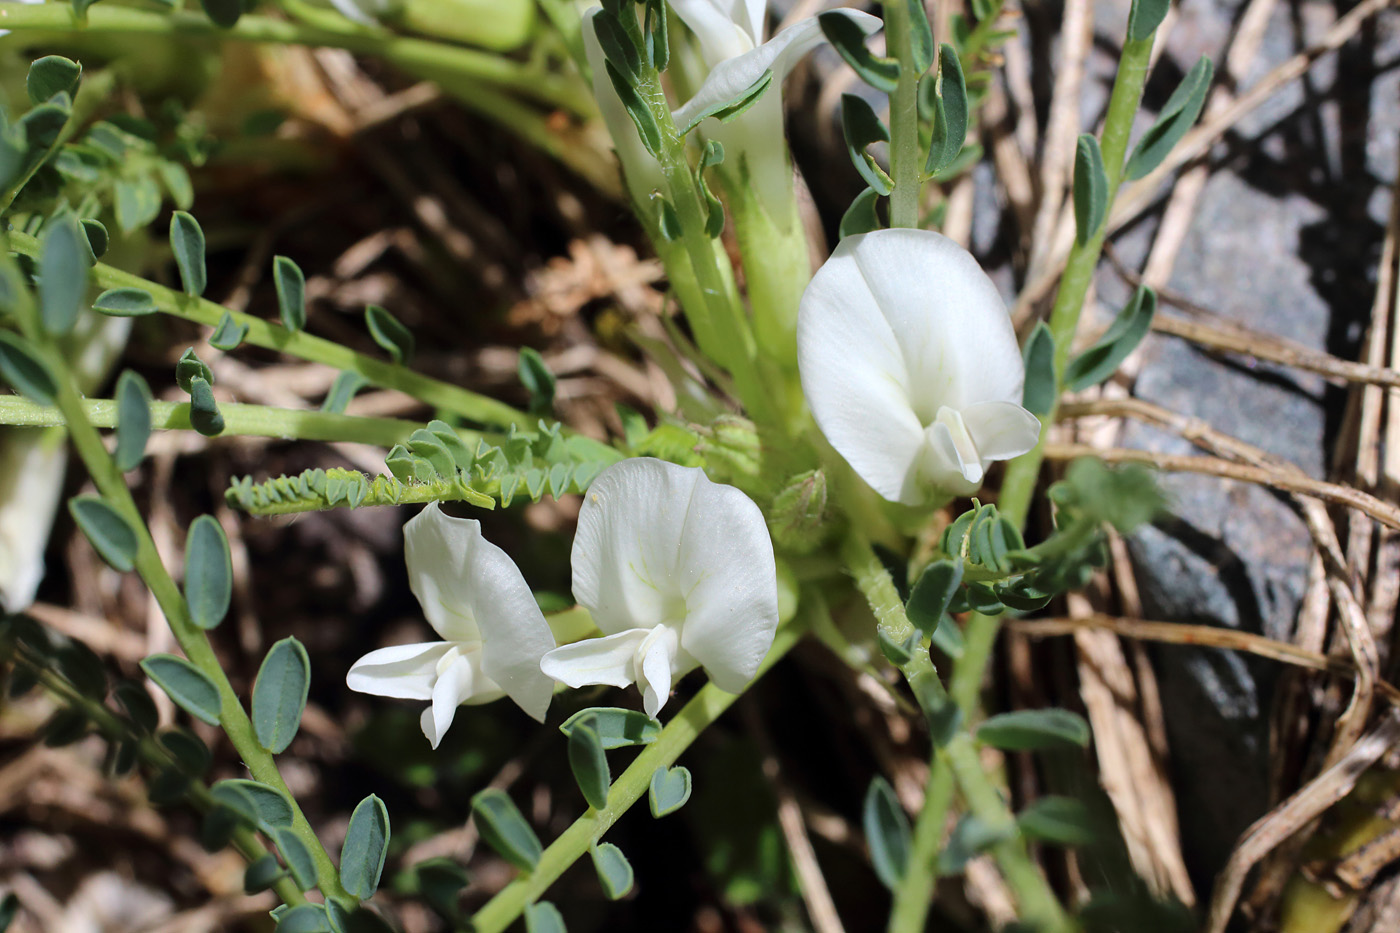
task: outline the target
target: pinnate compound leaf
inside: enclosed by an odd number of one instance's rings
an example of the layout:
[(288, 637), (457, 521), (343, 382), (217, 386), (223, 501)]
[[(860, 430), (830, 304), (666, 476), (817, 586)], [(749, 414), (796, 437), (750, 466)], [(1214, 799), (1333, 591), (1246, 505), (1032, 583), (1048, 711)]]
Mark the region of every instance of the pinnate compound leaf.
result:
[(630, 892), (634, 883), (634, 873), (632, 867), (626, 857), (616, 845), (604, 842), (595, 844), (590, 847), (590, 855), (606, 897), (611, 900), (619, 900)]
[(200, 629), (211, 630), (220, 624), (228, 612), (232, 595), (232, 572), (230, 548), (222, 526), (212, 515), (202, 515), (191, 524), (186, 543), (185, 593), (192, 620)]
[(962, 580), (963, 566), (961, 559), (946, 559), (930, 564), (922, 573), (912, 589), (906, 605), (906, 611), (910, 620), (925, 637), (932, 637), (939, 626)]
[(211, 796), (243, 817), (269, 836), (273, 836), (278, 828), (291, 828), (293, 824), (293, 809), (289, 800), (279, 791), (265, 784), (247, 779), (232, 779), (219, 782), (210, 788)]
[(567, 746), (569, 762), (577, 783), (586, 801), (594, 810), (601, 810), (606, 807), (611, 778), (606, 756), (600, 739), (590, 720), (584, 718), (575, 723), (569, 733)]
[(1054, 367), (1055, 343), (1054, 337), (1046, 323), (1042, 321), (1038, 323), (1028, 339), (1023, 352), (1025, 371), (1022, 406), (1035, 415), (1046, 415), (1053, 409), (1057, 397)]
[(173, 655), (160, 654), (149, 657), (140, 662), (141, 669), (180, 707), (207, 724), (218, 725), (221, 717), (221, 701), (218, 689), (211, 679), (187, 660)]
[(57, 387), (46, 366), (25, 339), (8, 331), (0, 330), (0, 374), (9, 385), (21, 394), (38, 404), (50, 406), (55, 404)]
[(395, 363), (404, 364), (410, 361), (415, 351), (415, 339), (411, 331), (394, 317), (386, 308), (371, 304), (366, 306), (365, 315), (367, 329), (375, 343), (387, 352)]
[(1013, 711), (992, 716), (978, 727), (976, 735), (979, 740), (1002, 750), (1020, 751), (1059, 747), (1087, 747), (1091, 737), (1090, 727), (1082, 717), (1068, 709), (1051, 708), (1047, 709)]
[(877, 210), (880, 194), (875, 190), (868, 187), (855, 198), (842, 217), (838, 230), (840, 238), (870, 232), (882, 226)]
[(252, 699), (252, 720), (259, 743), (270, 752), (278, 754), (287, 748), (297, 733), (309, 692), (310, 667), (306, 649), (295, 637), (289, 636), (274, 644), (263, 661), (255, 682)]
[(213, 334), (209, 338), (209, 344), (217, 349), (227, 352), (234, 350), (241, 344), (246, 337), (249, 330), (249, 324), (236, 322), (231, 312), (226, 310), (222, 314)]
[(856, 170), (871, 189), (881, 196), (889, 195), (893, 188), (893, 181), (868, 151), (868, 146), (878, 142), (888, 142), (890, 138), (888, 129), (879, 118), (869, 103), (857, 94), (842, 94), (841, 123), (848, 156)]
[(1051, 844), (1066, 846), (1080, 846), (1092, 843), (1097, 837), (1092, 816), (1089, 810), (1081, 801), (1071, 798), (1053, 795), (1044, 797), (1034, 802), (1017, 816), (1017, 824), (1022, 834), (1032, 839)]
[(370, 898), (377, 889), (385, 861), (390, 834), (389, 816), (383, 801), (373, 794), (360, 802), (352, 814), (345, 841), (342, 847), (340, 866), (341, 883), (349, 893), (362, 899)]
[(316, 886), (317, 882), (315, 864), (311, 853), (294, 830), (286, 827), (277, 827), (273, 834), (273, 839), (284, 859), (299, 890), (306, 891)]
[(193, 297), (202, 296), (207, 286), (206, 249), (205, 237), (196, 219), (186, 211), (175, 211), (172, 216), (169, 233), (171, 246), (185, 293)]
[(152, 394), (144, 378), (134, 371), (126, 369), (118, 379), (115, 392), (117, 407), (116, 445), (113, 458), (119, 469), (124, 472), (134, 469), (140, 464), (152, 429), (151, 406)]
[(558, 727), (567, 737), (578, 723), (588, 721), (596, 733), (604, 750), (633, 745), (646, 745), (656, 740), (660, 733), (660, 724), (642, 712), (628, 709), (595, 707), (582, 710), (572, 715)]
[(121, 573), (133, 570), (138, 548), (138, 536), (128, 521), (107, 502), (98, 496), (80, 496), (69, 500), (69, 510), (78, 526), (104, 561)]
[(26, 81), (26, 90), (32, 104), (39, 105), (49, 100), (57, 93), (64, 92), (71, 98), (76, 95), (81, 80), (82, 68), (78, 63), (58, 55), (50, 55), (35, 60), (30, 66)]
[(941, 45), (939, 63), (941, 86), (934, 102), (932, 137), (925, 167), (926, 174), (934, 175), (956, 165), (966, 139), (969, 117), (969, 108), (965, 78), (956, 50), (946, 43)]
[(1070, 362), (1066, 369), (1065, 384), (1070, 390), (1079, 391), (1108, 379), (1132, 352), (1150, 330), (1157, 303), (1155, 292), (1146, 286), (1139, 286), (1128, 303), (1096, 343)]
[(69, 210), (50, 221), (44, 233), (39, 261), (39, 293), (42, 325), (47, 333), (57, 336), (65, 335), (72, 330), (87, 292), (90, 266), (90, 249), (74, 215)]
[(692, 792), (692, 776), (688, 769), (678, 765), (669, 769), (663, 766), (657, 768), (650, 781), (648, 797), (652, 816), (658, 819), (678, 811), (689, 799)]
[(897, 86), (900, 68), (898, 60), (875, 56), (865, 44), (866, 34), (851, 18), (839, 11), (830, 11), (818, 15), (819, 25), (825, 37), (862, 80), (876, 89), (888, 94), (894, 92)]
[(290, 258), (283, 256), (275, 256), (273, 272), (281, 319), (284, 327), (289, 331), (296, 332), (303, 330), (306, 322), (305, 283), (304, 275), (297, 264)]
[(540, 859), (543, 849), (537, 836), (506, 793), (502, 789), (490, 788), (472, 797), (472, 807), (481, 836), (501, 857), (523, 871), (531, 871)]
[(1076, 234), (1079, 245), (1084, 245), (1098, 233), (1106, 215), (1108, 203), (1108, 183), (1101, 151), (1097, 138), (1090, 134), (1083, 134), (1078, 138), (1073, 172), (1073, 203), (1076, 222)]
[(880, 881), (892, 890), (898, 885), (908, 868), (911, 829), (907, 817), (888, 782), (882, 777), (876, 776), (868, 789), (863, 806), (862, 821), (870, 850), (872, 865)]
[(1154, 123), (1137, 143), (1124, 168), (1124, 177), (1128, 180), (1139, 180), (1158, 166), (1194, 124), (1202, 109), (1213, 78), (1213, 63), (1208, 57), (1202, 56), (1172, 93)]
[(563, 918), (559, 911), (552, 903), (545, 901), (538, 901), (528, 906), (525, 910), (526, 933), (567, 933)]
[(1128, 38), (1135, 41), (1141, 41), (1149, 39), (1164, 19), (1170, 7), (1170, 0), (1132, 0), (1128, 28)]
[(93, 309), (105, 315), (116, 317), (137, 317), (156, 313), (158, 309), (153, 297), (147, 290), (133, 287), (120, 287), (103, 291), (93, 302)]

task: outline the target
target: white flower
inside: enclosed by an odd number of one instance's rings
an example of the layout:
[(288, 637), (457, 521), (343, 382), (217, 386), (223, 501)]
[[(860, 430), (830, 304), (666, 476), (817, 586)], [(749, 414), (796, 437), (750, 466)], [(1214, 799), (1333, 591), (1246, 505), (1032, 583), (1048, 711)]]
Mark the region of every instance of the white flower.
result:
[(817, 423), (834, 448), (874, 490), (887, 499), (910, 505), (925, 504), (938, 493), (968, 495), (980, 488), (988, 463), (1025, 454), (1037, 443), (1040, 422), (1021, 406), (1024, 368), (1009, 315), (992, 282), (968, 252), (939, 233), (911, 229), (887, 229), (843, 239), (809, 285), (799, 306), (798, 359), (803, 389)]
[(411, 587), (427, 620), (444, 641), (383, 648), (363, 656), (349, 670), (346, 683), (352, 690), (381, 696), (432, 701), (420, 720), (424, 734), (435, 749), (452, 722), (458, 705), (486, 703), (507, 694), (534, 719), (543, 720), (553, 694), (553, 682), (539, 671), (539, 659), (555, 645), (553, 635), (519, 569), (504, 551), (482, 538), (479, 522), (446, 516), (434, 502), (404, 526), (405, 552)]
[(770, 537), (760, 509), (740, 490), (711, 482), (701, 470), (640, 457), (615, 464), (596, 477), (585, 497), (571, 554), (574, 596), (591, 614), (603, 636), (550, 650), (540, 665), (544, 673), (572, 687), (603, 683), (621, 688), (636, 682), (642, 689), (645, 711), (654, 718), (664, 703), (675, 680), (698, 665), (703, 666), (714, 685), (736, 694), (750, 682), (771, 646), (778, 621), (776, 570)]
[[(788, 205), (793, 195), (793, 178), (784, 146), (774, 144), (784, 136), (780, 90), (787, 75), (798, 62), (825, 39), (816, 16), (803, 19), (763, 43), (764, 0), (670, 0), (675, 12), (697, 36), (703, 57), (712, 70), (691, 99), (673, 113), (674, 122), (683, 130), (709, 109), (734, 99), (772, 70), (772, 83), (750, 110), (724, 123), (711, 119), (702, 124), (703, 132), (726, 147), (726, 162), (746, 167), (749, 179), (770, 216), (782, 223), (790, 214)], [(881, 19), (856, 10), (838, 10), (869, 36), (881, 28)]]

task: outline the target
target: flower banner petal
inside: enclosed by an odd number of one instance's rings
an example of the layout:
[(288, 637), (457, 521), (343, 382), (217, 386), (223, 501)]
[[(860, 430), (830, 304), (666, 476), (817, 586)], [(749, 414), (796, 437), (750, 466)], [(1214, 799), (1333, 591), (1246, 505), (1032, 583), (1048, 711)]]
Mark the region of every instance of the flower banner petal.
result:
[(471, 570), (472, 551), (481, 540), (480, 527), (477, 521), (448, 517), (434, 501), (404, 525), (405, 555), (411, 590), (417, 598), (430, 625), (445, 641), (475, 643), (481, 640), (480, 630), (470, 610), (473, 585)]

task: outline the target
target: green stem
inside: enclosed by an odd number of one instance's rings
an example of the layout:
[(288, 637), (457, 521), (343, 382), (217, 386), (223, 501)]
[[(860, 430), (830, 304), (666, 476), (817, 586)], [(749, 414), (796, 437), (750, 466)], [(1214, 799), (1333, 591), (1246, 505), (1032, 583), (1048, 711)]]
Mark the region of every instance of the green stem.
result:
[[(82, 694), (43, 664), (26, 658), (22, 661), (29, 666), (43, 686), (71, 708), (76, 706), (102, 732), (109, 742), (128, 740), (133, 737), (124, 722), (101, 703)], [(231, 837), (231, 844), (250, 864), (269, 853), (255, 832), (241, 824)], [(157, 770), (178, 766), (171, 755), (152, 737), (144, 736), (137, 739), (138, 754), (147, 765)], [(217, 805), (206, 786), (201, 781), (192, 779), (185, 795), (200, 812), (207, 812)], [(284, 876), (275, 883), (272, 888), (282, 901), (290, 906), (306, 903), (305, 897), (290, 877)]]
[(912, 33), (908, 0), (883, 0), (883, 12), (888, 48), (900, 61), (900, 72), (895, 92), (890, 97), (890, 150), (891, 174), (894, 184), (890, 197), (890, 227), (919, 227), (922, 175), (925, 159), (920, 145), (917, 100), (917, 87), (922, 74), (914, 65), (911, 45)]
[(338, 872), (278, 771), (273, 755), (259, 744), (247, 714), (232, 687), (204, 631), (194, 624), (186, 601), (162, 561), (147, 526), (119, 470), (105, 448), (97, 430), (88, 420), (67, 362), (53, 340), (44, 333), (26, 293), (22, 300), (27, 306), (15, 309), (24, 331), (44, 359), (57, 384), (57, 403), (73, 444), (102, 496), (130, 525), (139, 541), (134, 565), (160, 607), (186, 657), (217, 686), (221, 699), (220, 724), (256, 780), (274, 788), (287, 798), (293, 813), (293, 829), (314, 857), (320, 889), (327, 897), (355, 904), (356, 900), (341, 885)]
[(923, 933), (936, 890), (937, 876), (937, 859), (942, 847), (943, 832), (953, 795), (954, 777), (945, 755), (940, 749), (933, 754), (923, 806), (916, 819), (911, 838), (908, 866), (893, 892), (893, 903), (887, 933)]
[[(211, 301), (191, 297), (103, 263), (97, 263), (92, 269), (93, 281), (100, 289), (135, 288), (149, 293), (160, 312), (213, 328), (228, 313), (236, 324), (248, 326), (245, 343), (279, 351), (298, 358), (357, 373), (375, 385), (400, 390), (433, 407), (445, 409), (473, 422), (504, 427), (516, 425), (525, 430), (533, 427), (537, 419), (495, 400), (417, 373), (408, 368), (352, 351), (334, 342), (300, 331), (290, 331), (282, 326), (242, 312), (233, 311)], [(37, 238), (12, 230), (9, 234), (10, 249), (38, 259), (40, 245)], [(50, 7), (23, 7), (24, 11), (50, 9)]]
[(538, 101), (585, 116), (597, 112), (591, 97), (572, 76), (551, 74), (509, 57), (423, 39), (407, 37), (361, 27), (347, 20), (341, 28), (332, 28), (328, 22), (312, 25), (257, 15), (243, 15), (231, 29), (220, 28), (200, 12), (157, 12), (117, 6), (97, 6), (87, 9), (85, 22), (66, 4), (6, 7), (0, 25), (12, 31), (46, 31), (67, 34), (91, 33), (158, 37), (181, 36), (239, 41), (334, 47), (374, 56), (415, 74), (450, 74), (517, 91)]
[[(1131, 130), (1148, 73), (1153, 42), (1153, 37), (1125, 42), (1104, 125), (1101, 146), (1110, 195), (1109, 210), (1120, 184)], [(1050, 329), (1055, 341), (1055, 369), (1057, 384), (1063, 390), (1063, 376), (1078, 322), (1102, 249), (1108, 226), (1104, 223), (1091, 239), (1072, 248), (1050, 318)], [(965, 651), (951, 678), (950, 692), (966, 716), (972, 714), (1000, 627), (1000, 617), (972, 614), (965, 629)], [(1001, 514), (1024, 529), (1039, 475), (1049, 428), (1054, 422), (1058, 402), (1042, 420), (1041, 435), (1035, 449), (1008, 464), (998, 500)]]
[[(501, 933), (509, 927), (528, 905), (541, 897), (555, 880), (576, 861), (634, 804), (647, 792), (652, 777), (657, 769), (671, 766), (705, 728), (714, 722), (738, 697), (707, 683), (662, 730), (656, 740), (647, 746), (613, 784), (608, 795), (606, 806), (601, 810), (590, 809), (578, 819), (547, 848), (533, 871), (514, 880), (473, 915), (470, 926), (477, 933)], [(772, 647), (756, 675), (761, 676), (791, 649), (801, 637), (804, 627), (791, 623), (778, 630)]]
[[(406, 420), (352, 416), (318, 411), (301, 411), (238, 403), (220, 403), (219, 410), (225, 421), (225, 428), (221, 436), (252, 436), (298, 440), (363, 443), (388, 448), (405, 441), (420, 424)], [(59, 409), (41, 405), (21, 396), (0, 396), (0, 424), (33, 427), (65, 426), (68, 422)], [(190, 430), (189, 404), (155, 401), (150, 406), (153, 427), (162, 430)], [(118, 419), (117, 401), (102, 399), (82, 399), (82, 408), (91, 426), (106, 429), (116, 428)], [(483, 435), (459, 429), (458, 433), (471, 449)]]

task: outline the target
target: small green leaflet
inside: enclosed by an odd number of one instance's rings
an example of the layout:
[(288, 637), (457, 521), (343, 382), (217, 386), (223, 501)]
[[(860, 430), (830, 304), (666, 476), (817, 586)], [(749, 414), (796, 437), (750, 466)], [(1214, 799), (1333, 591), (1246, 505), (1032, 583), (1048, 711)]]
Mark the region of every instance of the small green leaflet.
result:
[(237, 348), (246, 337), (250, 326), (246, 323), (237, 323), (230, 311), (225, 310), (221, 316), (213, 334), (209, 338), (209, 344), (215, 348), (225, 352), (231, 351)]
[(337, 414), (344, 413), (355, 394), (369, 382), (358, 373), (350, 370), (343, 370), (337, 376), (322, 403), (321, 410), (325, 412)]
[(196, 219), (186, 211), (175, 211), (172, 216), (169, 233), (171, 246), (185, 293), (193, 297), (200, 297), (207, 287), (207, 275), (205, 251), (205, 237)]
[(867, 188), (855, 198), (842, 217), (839, 227), (839, 237), (843, 239), (848, 236), (866, 233), (881, 228), (882, 224), (878, 215), (877, 207), (880, 195), (873, 188)]
[(871, 853), (872, 866), (881, 882), (893, 890), (907, 871), (911, 831), (908, 820), (889, 783), (882, 777), (877, 776), (872, 782), (865, 797), (862, 816), (863, 827)]
[(212, 384), (214, 380), (212, 372), (209, 368), (195, 353), (192, 347), (185, 351), (177, 362), (176, 373), (176, 380), (180, 388), (186, 392), (191, 392), (194, 378), (198, 377), (204, 379), (207, 383)]
[(1132, 0), (1130, 11), (1128, 30), (1128, 38), (1135, 41), (1144, 41), (1149, 39), (1164, 19), (1170, 7), (1170, 0)]
[(150, 695), (142, 685), (133, 681), (123, 680), (114, 688), (113, 694), (131, 721), (141, 733), (152, 733), (158, 724), (158, 711)]
[(897, 86), (900, 67), (898, 60), (876, 56), (865, 46), (866, 34), (849, 16), (839, 11), (830, 11), (818, 15), (819, 25), (825, 37), (862, 80), (876, 89), (888, 94), (893, 93)]
[(244, 884), (244, 890), (246, 894), (252, 895), (269, 889), (286, 874), (274, 855), (268, 853), (255, 860), (245, 871)]
[(291, 804), (281, 792), (267, 785), (249, 779), (232, 779), (219, 782), (210, 788), (211, 797), (238, 813), (270, 837), (279, 827), (290, 828), (293, 824), (293, 809)]
[(189, 416), (190, 424), (196, 431), (205, 436), (216, 436), (224, 430), (225, 423), (222, 415), (219, 411), (209, 383), (203, 377), (195, 377), (191, 380)]
[(419, 893), (432, 909), (455, 927), (460, 925), (461, 910), (459, 901), (461, 892), (468, 884), (470, 880), (467, 872), (458, 862), (446, 857), (439, 857), (420, 862), (413, 866), (413, 873), (416, 879)]
[(1141, 137), (1130, 156), (1124, 169), (1124, 177), (1128, 180), (1140, 179), (1158, 166), (1194, 124), (1202, 109), (1213, 78), (1213, 62), (1203, 55), (1169, 97), (1151, 128)]
[(201, 629), (210, 630), (218, 626), (227, 614), (232, 596), (232, 570), (230, 550), (226, 536), (218, 520), (209, 514), (195, 519), (190, 528), (186, 544), (185, 593), (192, 620)]
[(537, 836), (506, 793), (500, 789), (492, 788), (479, 793), (472, 798), (472, 808), (482, 839), (507, 861), (523, 871), (531, 871), (540, 859), (543, 849)]
[(924, 0), (906, 0), (909, 12), (910, 42), (912, 56), (911, 60), (917, 73), (921, 75), (932, 66), (934, 58), (934, 39), (932, 27), (928, 17)]
[(1035, 415), (1046, 415), (1053, 409), (1057, 394), (1056, 390), (1054, 366), (1055, 343), (1053, 335), (1045, 321), (1040, 321), (1028, 339), (1023, 352), (1025, 372), (1022, 406)]
[(611, 778), (605, 753), (600, 739), (590, 720), (585, 717), (574, 724), (568, 736), (568, 756), (571, 769), (586, 801), (595, 810), (602, 810), (606, 807)]
[(45, 332), (55, 336), (63, 336), (72, 330), (88, 288), (90, 248), (72, 212), (66, 210), (50, 221), (43, 235), (39, 265), (39, 290), (41, 318)]
[(288, 909), (278, 917), (275, 933), (333, 933), (325, 908), (321, 905), (307, 903)]
[(95, 261), (104, 255), (109, 247), (110, 239), (107, 229), (100, 221), (93, 219), (84, 219), (79, 223), (85, 236), (92, 254), (91, 259)]
[(269, 751), (278, 754), (288, 747), (298, 730), (309, 692), (310, 667), (306, 649), (296, 638), (289, 636), (274, 644), (263, 661), (255, 682), (252, 699), (252, 720), (259, 743)]
[(969, 813), (959, 819), (944, 848), (939, 854), (937, 864), (938, 874), (944, 876), (959, 874), (971, 859), (992, 846), (1013, 836), (1015, 831), (1011, 826), (993, 827)]
[(957, 52), (953, 47), (945, 43), (940, 46), (939, 68), (941, 81), (938, 94), (935, 98), (931, 142), (925, 169), (926, 174), (932, 176), (956, 166), (966, 138), (969, 116), (969, 109), (965, 79)]
[(605, 64), (606, 71), (626, 111), (637, 129), (642, 144), (651, 155), (659, 158), (661, 147), (661, 133), (659, 125), (646, 102), (630, 81), (618, 71), (610, 58)]
[(367, 329), (375, 343), (387, 352), (395, 363), (404, 364), (410, 361), (415, 349), (415, 340), (412, 333), (388, 311), (380, 306), (371, 304), (366, 306), (365, 316)]
[(653, 817), (659, 819), (677, 811), (689, 800), (692, 792), (692, 776), (688, 769), (678, 765), (669, 769), (663, 766), (657, 768), (650, 781), (648, 796), (650, 809)]
[(137, 534), (128, 521), (102, 498), (95, 496), (79, 496), (69, 500), (69, 510), (78, 526), (104, 561), (121, 573), (133, 570), (139, 544)]
[(518, 366), (518, 376), (530, 395), (529, 412), (536, 416), (549, 416), (553, 410), (556, 381), (554, 375), (550, 372), (539, 353), (531, 347), (524, 347), (519, 351)]
[(611, 900), (617, 900), (627, 895), (632, 889), (634, 882), (634, 875), (632, 867), (620, 849), (611, 843), (595, 843), (590, 849), (590, 855), (605, 895)]
[(560, 731), (567, 736), (578, 722), (591, 720), (590, 724), (598, 735), (602, 748), (606, 750), (632, 745), (645, 745), (655, 741), (660, 733), (660, 724), (640, 711), (617, 708), (587, 708), (572, 715), (560, 725)]
[(160, 733), (159, 742), (176, 760), (179, 767), (192, 777), (199, 777), (209, 768), (213, 756), (205, 743), (192, 733), (182, 730), (173, 730)]
[(390, 834), (389, 818), (386, 807), (380, 798), (372, 794), (360, 802), (353, 812), (341, 852), (340, 869), (341, 882), (347, 891), (358, 898), (367, 899), (375, 894), (384, 866)]
[(1089, 725), (1081, 716), (1066, 709), (1051, 708), (1047, 709), (1013, 711), (992, 716), (979, 726), (976, 733), (977, 739), (1002, 750), (1018, 751), (1060, 747), (1087, 747), (1091, 737)]
[(274, 256), (273, 273), (281, 319), (284, 327), (290, 331), (297, 332), (303, 330), (306, 322), (305, 279), (303, 273), (294, 261), (284, 256)]
[(716, 140), (708, 140), (706, 144), (701, 160), (696, 172), (696, 178), (701, 195), (707, 209), (706, 232), (712, 239), (721, 236), (725, 224), (723, 205), (712, 192), (705, 177), (706, 169), (723, 164), (725, 157), (725, 151), (722, 144)]
[(137, 468), (143, 458), (146, 445), (152, 430), (151, 412), (152, 394), (144, 378), (132, 370), (125, 370), (118, 380), (115, 392), (117, 408), (116, 444), (113, 456), (114, 461), (120, 470), (124, 472)]
[(158, 309), (153, 297), (147, 290), (133, 287), (122, 287), (103, 291), (93, 303), (93, 309), (105, 315), (117, 317), (130, 317), (143, 316), (155, 313)]
[(197, 718), (211, 725), (219, 725), (221, 713), (221, 701), (217, 687), (205, 674), (189, 662), (173, 655), (160, 654), (151, 656), (140, 662), (141, 669), (178, 705)]
[(35, 60), (30, 66), (26, 81), (26, 89), (31, 103), (36, 105), (44, 103), (60, 92), (66, 93), (70, 98), (76, 96), (81, 79), (82, 69), (81, 65), (62, 56), (50, 55)]
[(867, 150), (870, 145), (877, 142), (888, 142), (890, 138), (888, 130), (869, 104), (859, 95), (847, 93), (842, 95), (841, 119), (843, 134), (848, 156), (856, 170), (871, 189), (881, 196), (889, 195), (893, 189), (893, 181)]
[(906, 605), (906, 611), (910, 620), (925, 637), (931, 637), (938, 628), (962, 580), (963, 568), (961, 559), (946, 559), (931, 564), (922, 573), (912, 589)]
[(558, 910), (552, 903), (545, 901), (540, 901), (527, 906), (524, 913), (526, 926), (526, 933), (567, 933), (562, 916)]
[(1131, 353), (1150, 330), (1157, 303), (1155, 292), (1145, 286), (1139, 286), (1128, 303), (1096, 343), (1068, 364), (1065, 375), (1065, 386), (1074, 391), (1079, 391), (1108, 379)]
[(292, 829), (285, 827), (277, 827), (273, 834), (273, 838), (286, 863), (299, 890), (306, 891), (316, 886), (317, 882), (314, 860), (309, 850)]
[(1083, 246), (1099, 232), (1106, 214), (1108, 205), (1108, 183), (1100, 147), (1097, 138), (1090, 134), (1082, 134), (1078, 139), (1073, 170), (1073, 203), (1076, 222), (1077, 243)]
[(1041, 798), (1033, 803), (1017, 816), (1017, 824), (1022, 834), (1034, 840), (1064, 846), (1078, 846), (1090, 844), (1097, 838), (1093, 820), (1089, 810), (1080, 800), (1054, 795)]

